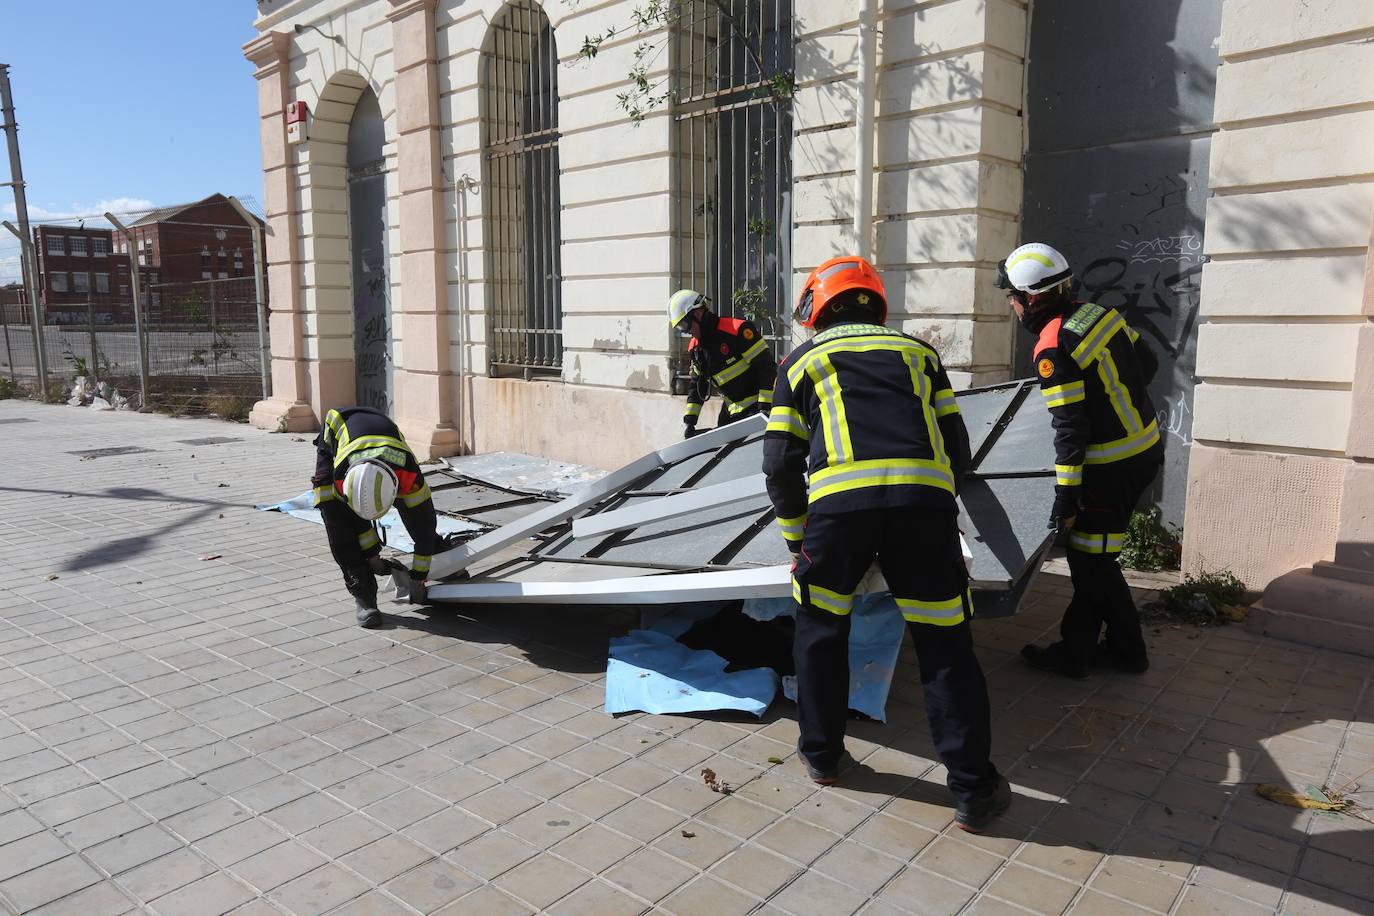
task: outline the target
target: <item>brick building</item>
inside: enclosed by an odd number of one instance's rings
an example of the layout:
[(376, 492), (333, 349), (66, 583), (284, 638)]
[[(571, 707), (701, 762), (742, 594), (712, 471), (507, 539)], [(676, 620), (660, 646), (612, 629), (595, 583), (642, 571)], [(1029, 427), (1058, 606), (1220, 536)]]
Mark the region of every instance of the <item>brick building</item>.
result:
[(113, 315), (121, 302), (127, 303), (129, 295), (127, 288), (127, 268), (121, 280), (118, 271), (124, 266), (114, 252), (111, 229), (36, 224), (32, 230), (38, 259), (39, 283), (47, 322), (57, 324), (85, 322), (89, 302), (99, 314)]

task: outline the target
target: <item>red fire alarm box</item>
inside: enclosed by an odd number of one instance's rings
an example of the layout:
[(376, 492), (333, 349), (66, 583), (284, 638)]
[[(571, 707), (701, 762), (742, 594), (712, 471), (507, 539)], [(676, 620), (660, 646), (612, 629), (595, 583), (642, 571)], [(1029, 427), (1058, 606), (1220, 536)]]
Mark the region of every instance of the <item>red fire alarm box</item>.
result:
[(285, 116), (287, 131), (287, 142), (293, 144), (301, 142), (307, 138), (308, 110), (306, 102), (302, 101), (292, 101), (287, 104), (285, 111)]

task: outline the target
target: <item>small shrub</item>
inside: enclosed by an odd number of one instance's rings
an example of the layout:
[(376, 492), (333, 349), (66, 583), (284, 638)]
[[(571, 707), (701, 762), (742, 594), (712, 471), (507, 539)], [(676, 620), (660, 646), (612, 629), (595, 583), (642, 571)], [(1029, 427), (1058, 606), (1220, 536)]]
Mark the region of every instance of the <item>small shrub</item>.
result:
[(249, 414), (255, 401), (253, 398), (236, 395), (213, 395), (205, 398), (205, 406), (208, 411), (226, 420), (234, 422), (247, 422)]
[(1163, 523), (1161, 510), (1158, 506), (1132, 513), (1120, 557), (1123, 566), (1145, 571), (1157, 571), (1163, 569), (1178, 569), (1181, 557), (1181, 539), (1178, 531)]

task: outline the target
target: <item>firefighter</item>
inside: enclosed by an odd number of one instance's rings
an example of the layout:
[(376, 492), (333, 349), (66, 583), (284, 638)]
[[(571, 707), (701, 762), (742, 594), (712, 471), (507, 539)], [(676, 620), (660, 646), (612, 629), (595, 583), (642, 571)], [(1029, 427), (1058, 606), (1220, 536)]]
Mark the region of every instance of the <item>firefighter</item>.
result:
[[(1046, 647), (1026, 645), (1021, 654), (1030, 665), (1076, 679), (1086, 678), (1090, 661), (1138, 674), (1149, 666), (1137, 610), (1118, 561), (1130, 515), (1158, 472), (1163, 459), (1163, 445), (1146, 385), (1159, 365), (1155, 356), (1116, 310), (1073, 299), (1073, 275), (1065, 256), (1047, 244), (1031, 243), (1016, 248), (999, 267), (998, 285), (1008, 290), (1008, 300), (1020, 323), (1036, 337), (1033, 364), (1052, 419), (1055, 449), (1055, 499), (1049, 526), (1067, 533), (1068, 560), (1074, 592), (1060, 625), (1060, 640)], [(1097, 644), (1105, 623), (1105, 639)]]
[(868, 261), (850, 255), (826, 261), (810, 274), (800, 295), (796, 318), (816, 335), (791, 353), (779, 368), (764, 444), (764, 468), (769, 496), (793, 558), (793, 593), (797, 614), (794, 649), (800, 734), (798, 750), (809, 777), (819, 785), (832, 785), (850, 760), (844, 750), (849, 687), (848, 652), (849, 616), (857, 587), (875, 558), (915, 643), (933, 742), (948, 771), (947, 782), (957, 801), (956, 822), (964, 830), (979, 831), (1010, 805), (1011, 789), (990, 760), (990, 710), (985, 680), (973, 649), (969, 620), (973, 614), (967, 572), (961, 553), (955, 501), (959, 477), (970, 465), (968, 436), (941, 359), (931, 345), (885, 326), (888, 310), (883, 282)]
[(313, 502), (321, 511), (332, 555), (341, 569), (346, 587), (355, 600), (358, 625), (368, 629), (381, 626), (384, 618), (377, 606), (377, 577), (403, 568), (380, 557), (381, 542), (373, 524), (395, 504), (407, 531), (416, 545), (410, 571), (411, 601), (422, 601), (432, 555), (438, 550), (437, 517), (430, 491), (416, 459), (396, 425), (382, 413), (363, 406), (329, 410), (323, 429), (314, 442), (317, 448), (316, 468), (312, 478)]
[(686, 412), (683, 418), (685, 439), (694, 436), (703, 405), (715, 387), (723, 401), (716, 424), (721, 426), (769, 409), (771, 403), (776, 361), (767, 343), (753, 323), (742, 319), (718, 317), (709, 309), (709, 299), (696, 291), (683, 289), (673, 293), (668, 306), (669, 322), (672, 327), (691, 336), (689, 347), (690, 379)]

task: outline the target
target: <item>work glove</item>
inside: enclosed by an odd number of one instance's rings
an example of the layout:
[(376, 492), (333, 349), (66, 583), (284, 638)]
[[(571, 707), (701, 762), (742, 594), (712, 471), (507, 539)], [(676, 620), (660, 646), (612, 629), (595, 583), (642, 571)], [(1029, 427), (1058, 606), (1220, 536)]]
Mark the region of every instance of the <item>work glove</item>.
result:
[(689, 424), (684, 427), (684, 440), (688, 440), (694, 437), (697, 433), (696, 426)]
[(1057, 491), (1048, 525), (1049, 529), (1065, 529), (1069, 526), (1064, 523), (1073, 520), (1079, 511), (1078, 500), (1076, 494), (1068, 494)]
[(424, 575), (411, 570), (408, 573), (409, 602), (413, 604), (423, 604), (427, 603), (427, 587)]
[(367, 566), (374, 576), (382, 576), (404, 571), (405, 567), (397, 561), (390, 559), (385, 559), (378, 555), (374, 555), (367, 558)]

